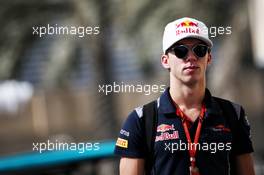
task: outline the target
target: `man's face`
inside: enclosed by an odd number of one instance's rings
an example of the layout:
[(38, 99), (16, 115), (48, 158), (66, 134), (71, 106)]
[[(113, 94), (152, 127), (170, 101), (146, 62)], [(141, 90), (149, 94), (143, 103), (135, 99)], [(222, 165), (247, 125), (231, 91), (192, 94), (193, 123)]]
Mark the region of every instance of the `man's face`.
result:
[(196, 83), (200, 81), (204, 81), (205, 80), (205, 76), (207, 65), (210, 64), (211, 60), (211, 54), (207, 52), (204, 57), (198, 57), (193, 51), (195, 46), (196, 46), (200, 44), (205, 44), (200, 40), (192, 38), (187, 38), (187, 39), (180, 40), (180, 41), (173, 45), (176, 46), (183, 45), (187, 47), (188, 47), (188, 52), (186, 56), (184, 58), (186, 59), (181, 59), (176, 56), (173, 50), (169, 51), (167, 55), (162, 55), (161, 60), (163, 67), (169, 69), (170, 71), (170, 78), (180, 82), (187, 85), (191, 85)]

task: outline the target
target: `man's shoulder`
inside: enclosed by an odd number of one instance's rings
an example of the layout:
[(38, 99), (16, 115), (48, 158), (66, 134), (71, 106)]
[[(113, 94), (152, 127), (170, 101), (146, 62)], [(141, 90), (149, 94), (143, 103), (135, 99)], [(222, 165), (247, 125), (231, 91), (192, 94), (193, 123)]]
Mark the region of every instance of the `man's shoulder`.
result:
[(230, 108), (230, 107), (234, 109), (236, 113), (238, 118), (240, 117), (241, 110), (244, 108), (239, 104), (235, 102), (228, 99), (214, 96), (212, 96), (212, 99), (217, 102), (217, 103), (221, 105), (222, 108)]
[(142, 105), (135, 108), (134, 109), (131, 114), (134, 115), (135, 115), (139, 118), (142, 118), (143, 116), (143, 109), (148, 105), (156, 105), (157, 109), (159, 106), (159, 100), (160, 98), (153, 100), (146, 103)]
[(138, 118), (142, 118), (143, 116), (143, 106), (139, 106), (134, 109), (135, 113)]
[(233, 101), (228, 99), (215, 96), (213, 96), (211, 97), (217, 101), (220, 101), (226, 103), (231, 103), (232, 105), (241, 106), (241, 105), (236, 102)]

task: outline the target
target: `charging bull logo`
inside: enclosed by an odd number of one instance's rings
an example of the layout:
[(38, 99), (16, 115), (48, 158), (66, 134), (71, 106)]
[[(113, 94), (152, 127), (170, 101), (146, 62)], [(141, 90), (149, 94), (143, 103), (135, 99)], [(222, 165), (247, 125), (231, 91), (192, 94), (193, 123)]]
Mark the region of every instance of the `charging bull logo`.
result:
[(172, 130), (176, 130), (174, 129), (174, 125), (173, 125), (162, 124), (157, 127), (157, 132), (164, 132)]
[(176, 28), (183, 27), (198, 27), (198, 23), (191, 21), (188, 20), (184, 21), (176, 25)]

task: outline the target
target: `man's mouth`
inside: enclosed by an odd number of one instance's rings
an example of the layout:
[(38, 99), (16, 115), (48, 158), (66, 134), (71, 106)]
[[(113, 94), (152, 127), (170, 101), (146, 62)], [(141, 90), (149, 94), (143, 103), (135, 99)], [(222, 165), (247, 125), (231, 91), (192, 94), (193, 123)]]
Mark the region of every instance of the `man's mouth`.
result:
[(200, 68), (198, 66), (192, 65), (190, 66), (183, 67), (185, 68), (182, 70), (194, 70)]

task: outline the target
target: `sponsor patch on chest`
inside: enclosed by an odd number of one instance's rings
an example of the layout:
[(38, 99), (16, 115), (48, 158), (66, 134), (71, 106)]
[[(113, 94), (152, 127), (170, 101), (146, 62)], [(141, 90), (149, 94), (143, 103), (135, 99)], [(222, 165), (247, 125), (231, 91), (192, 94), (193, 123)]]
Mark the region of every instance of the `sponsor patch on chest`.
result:
[(179, 138), (179, 134), (178, 131), (175, 131), (175, 128), (173, 124), (172, 125), (166, 124), (162, 124), (157, 127), (157, 135), (155, 139), (155, 142), (167, 140), (172, 140), (177, 139)]
[(167, 140), (172, 140), (180, 138), (179, 137), (178, 131), (173, 131), (173, 133), (166, 132), (159, 134), (161, 135), (156, 136), (155, 141), (155, 142)]

